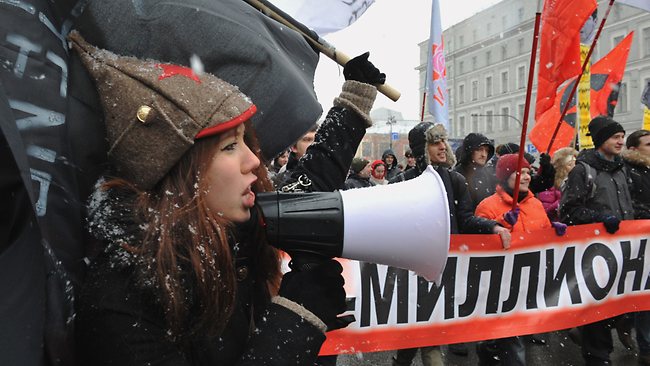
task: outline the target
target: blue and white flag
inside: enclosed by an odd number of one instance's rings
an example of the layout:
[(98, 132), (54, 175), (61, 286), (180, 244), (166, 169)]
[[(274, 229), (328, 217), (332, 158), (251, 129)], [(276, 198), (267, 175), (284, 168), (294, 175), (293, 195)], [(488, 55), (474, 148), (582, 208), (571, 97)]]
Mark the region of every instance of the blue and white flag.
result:
[(444, 49), (440, 16), (440, 11), (439, 0), (432, 0), (431, 26), (428, 50), (426, 85), (427, 100), (429, 112), (434, 118), (435, 122), (443, 124), (445, 128), (449, 131), (448, 103), (448, 98), (446, 76), (446, 68), (444, 56)]

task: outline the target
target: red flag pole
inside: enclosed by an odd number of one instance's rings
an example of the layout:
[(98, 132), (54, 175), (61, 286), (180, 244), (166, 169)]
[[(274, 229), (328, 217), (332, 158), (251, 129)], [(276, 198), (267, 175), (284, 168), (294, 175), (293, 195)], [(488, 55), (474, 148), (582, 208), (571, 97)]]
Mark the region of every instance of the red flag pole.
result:
[(542, 0), (538, 0), (538, 6), (535, 18), (533, 40), (530, 61), (528, 81), (525, 100), (525, 104), (519, 148), (517, 170), (516, 178), (513, 193), (513, 200), (512, 209), (516, 208), (518, 204), (519, 187), (523, 162), (528, 120), (534, 75), (539, 34), (542, 6)]
[(572, 88), (568, 98), (568, 101), (563, 108), (562, 113), (557, 124), (546, 151), (547, 155), (550, 151), (554, 142), (562, 122), (570, 106), (570, 101), (574, 98), (578, 85), (583, 74), (590, 59), (598, 39), (615, 1), (616, 0), (610, 0), (608, 7), (604, 16), (600, 24), (596, 34), (585, 59), (582, 65), (582, 68), (580, 73), (577, 77), (576, 81)]
[(421, 111), (421, 122), (424, 121), (425, 106), (426, 98), (426, 89), (423, 94), (422, 106)]

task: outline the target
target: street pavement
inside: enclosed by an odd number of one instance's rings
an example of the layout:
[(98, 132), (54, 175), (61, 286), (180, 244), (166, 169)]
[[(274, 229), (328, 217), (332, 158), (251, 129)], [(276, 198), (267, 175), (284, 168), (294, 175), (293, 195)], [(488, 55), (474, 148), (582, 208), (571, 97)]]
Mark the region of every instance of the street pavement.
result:
[[(546, 341), (546, 345), (536, 344), (526, 340), (527, 366), (584, 366), (585, 364), (581, 356), (580, 349), (568, 336), (565, 330), (539, 335)], [(380, 366), (391, 366), (391, 360), (396, 351), (389, 351), (385, 352), (339, 355), (336, 366), (365, 366), (369, 365)], [(611, 357), (614, 366), (636, 366), (637, 362), (635, 350), (626, 350), (617, 337), (616, 331), (612, 331), (614, 342), (614, 350)], [(446, 366), (455, 366), (478, 365), (478, 361), (475, 349), (475, 343), (468, 344), (469, 352), (468, 356), (460, 356), (450, 353), (446, 346), (442, 347), (443, 358)], [(415, 366), (422, 366), (419, 351), (411, 365)]]

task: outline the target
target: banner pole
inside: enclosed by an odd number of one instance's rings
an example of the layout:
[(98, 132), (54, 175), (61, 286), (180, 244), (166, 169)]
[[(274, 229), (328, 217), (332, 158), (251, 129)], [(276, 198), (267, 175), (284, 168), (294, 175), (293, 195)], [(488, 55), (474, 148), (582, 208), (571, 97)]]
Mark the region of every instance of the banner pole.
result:
[[(248, 4), (262, 12), (262, 13), (299, 33), (316, 48), (322, 53), (343, 67), (351, 58), (337, 49), (304, 25), (293, 18), (272, 4), (265, 0), (243, 0)], [(387, 84), (376, 85), (378, 91), (393, 101), (397, 101), (401, 95), (399, 91)]]
[(517, 172), (513, 194), (513, 200), (512, 209), (516, 208), (518, 204), (519, 187), (523, 162), (528, 120), (534, 75), (537, 49), (541, 19), (542, 4), (542, 0), (538, 0), (538, 4), (537, 11), (535, 15), (534, 31), (529, 68), (528, 82), (527, 87), (525, 101), (524, 113), (521, 132), (518, 156)]
[(582, 65), (582, 69), (575, 82), (568, 97), (568, 101), (563, 108), (562, 113), (556, 126), (546, 151), (547, 155), (550, 151), (554, 142), (562, 122), (565, 116), (568, 111), (570, 105), (570, 101), (574, 98), (578, 85), (587, 65), (589, 62), (594, 49), (597, 42), (599, 38), (605, 23), (614, 4), (615, 0), (610, 0), (608, 6), (607, 10), (600, 24), (597, 32), (592, 43), (588, 53)]

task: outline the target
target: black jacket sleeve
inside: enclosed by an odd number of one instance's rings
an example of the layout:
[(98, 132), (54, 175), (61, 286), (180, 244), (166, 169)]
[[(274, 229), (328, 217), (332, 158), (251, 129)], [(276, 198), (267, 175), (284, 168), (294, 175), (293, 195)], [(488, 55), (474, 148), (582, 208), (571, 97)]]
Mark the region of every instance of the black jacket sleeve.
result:
[(365, 133), (365, 122), (352, 110), (340, 107), (333, 107), (329, 111), (325, 120), (317, 132), (314, 143), (308, 147), (306, 154), (301, 158), (297, 166), (291, 174), (284, 186), (299, 179), (303, 175), (307, 176), (311, 182), (311, 187), (308, 191), (322, 191), (327, 192), (339, 189), (344, 189), (344, 185), (352, 160)]

